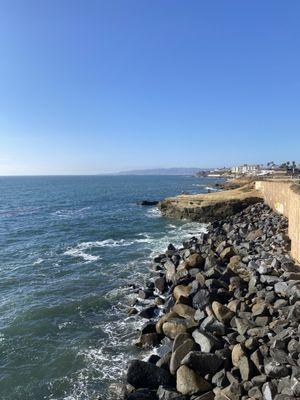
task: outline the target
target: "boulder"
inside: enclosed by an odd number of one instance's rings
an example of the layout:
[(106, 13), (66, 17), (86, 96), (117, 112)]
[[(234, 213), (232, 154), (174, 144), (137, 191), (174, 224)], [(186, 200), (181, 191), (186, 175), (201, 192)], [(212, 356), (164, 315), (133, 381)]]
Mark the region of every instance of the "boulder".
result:
[(173, 295), (176, 301), (177, 301), (181, 298), (179, 297), (188, 297), (191, 289), (189, 286), (183, 285), (178, 285), (174, 288), (173, 293)]
[(159, 291), (157, 292), (163, 293), (164, 293), (164, 292), (166, 288), (166, 281), (165, 277), (161, 277), (157, 278), (154, 282), (155, 288)]
[(193, 306), (195, 309), (199, 309), (203, 310), (209, 303), (210, 297), (209, 291), (206, 289), (199, 289), (194, 295), (192, 301)]
[(172, 348), (172, 352), (175, 352), (176, 349), (183, 344), (186, 340), (191, 339), (192, 339), (192, 336), (188, 333), (179, 333), (174, 339)]
[(136, 343), (136, 346), (146, 348), (150, 348), (156, 346), (158, 346), (161, 340), (161, 335), (160, 335), (156, 333), (149, 333), (145, 334), (142, 334)]
[(194, 330), (192, 334), (193, 337), (196, 343), (200, 346), (201, 352), (208, 353), (220, 348), (221, 347), (221, 343), (219, 339), (218, 339), (212, 334), (208, 332), (205, 332), (201, 330)]
[(139, 316), (146, 319), (150, 319), (153, 318), (158, 310), (158, 308), (155, 304), (154, 306), (150, 306), (140, 311)]
[(165, 314), (161, 317), (159, 319), (156, 324), (156, 329), (157, 333), (162, 334), (163, 332), (162, 327), (164, 323), (173, 318), (175, 318), (179, 316), (174, 312), (167, 312), (169, 313)]
[(138, 360), (134, 360), (130, 362), (127, 373), (126, 381), (136, 389), (141, 388), (157, 389), (160, 385), (167, 386), (172, 386), (174, 382), (172, 375), (167, 371), (152, 364)]
[(244, 352), (242, 344), (239, 343), (239, 344), (234, 345), (233, 349), (232, 350), (231, 359), (232, 357), (232, 362), (233, 366), (237, 367), (238, 366), (241, 359), (241, 358), (245, 356), (245, 352)]
[(227, 307), (220, 303), (216, 301), (215, 300), (212, 304), (212, 309), (214, 313), (214, 314), (219, 321), (225, 324), (228, 324), (235, 314), (234, 312), (233, 312)]
[(181, 366), (177, 371), (177, 375), (176, 384), (177, 391), (185, 395), (189, 395), (200, 394), (210, 391), (211, 385), (203, 378), (191, 369), (185, 366)]
[(195, 314), (196, 310), (192, 307), (189, 306), (185, 304), (179, 304), (181, 303), (174, 305), (172, 309), (170, 310), (176, 313), (181, 317), (187, 319), (194, 319)]
[(195, 342), (191, 339), (187, 339), (187, 340), (178, 347), (177, 347), (175, 351), (173, 351), (170, 361), (170, 373), (174, 375), (179, 367), (180, 367), (181, 362), (185, 356), (193, 350), (194, 350), (195, 346)]
[(227, 247), (220, 253), (220, 257), (221, 259), (229, 261), (231, 258), (232, 257), (236, 255), (232, 247)]
[(239, 360), (238, 367), (243, 381), (248, 381), (251, 379), (253, 370), (251, 361), (245, 356), (244, 356)]
[(202, 268), (204, 265), (205, 261), (203, 257), (200, 254), (196, 253), (191, 255), (186, 259), (186, 266), (188, 269), (195, 268)]
[(179, 393), (173, 389), (161, 386), (160, 386), (157, 391), (157, 394), (158, 400), (187, 400), (186, 396), (183, 395)]
[(207, 374), (215, 374), (221, 367), (223, 363), (222, 358), (215, 354), (205, 353), (198, 351), (191, 351), (181, 361), (182, 365), (185, 365), (198, 372), (201, 376), (205, 376)]
[(196, 322), (189, 320), (181, 318), (172, 318), (163, 324), (162, 329), (164, 334), (168, 337), (174, 340), (176, 336), (181, 333), (184, 333), (197, 326)]

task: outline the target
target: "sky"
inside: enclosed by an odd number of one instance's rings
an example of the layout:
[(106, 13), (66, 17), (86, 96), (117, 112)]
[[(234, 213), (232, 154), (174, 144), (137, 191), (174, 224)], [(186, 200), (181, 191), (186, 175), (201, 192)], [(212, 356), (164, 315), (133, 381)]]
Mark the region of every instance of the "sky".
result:
[(245, 163), (261, 163), (272, 161), (300, 160), (300, 2), (296, 0), (212, 0), (208, 1), (190, 0), (43, 0), (0, 0), (0, 175), (73, 174), (94, 174), (141, 168), (186, 167), (206, 168)]

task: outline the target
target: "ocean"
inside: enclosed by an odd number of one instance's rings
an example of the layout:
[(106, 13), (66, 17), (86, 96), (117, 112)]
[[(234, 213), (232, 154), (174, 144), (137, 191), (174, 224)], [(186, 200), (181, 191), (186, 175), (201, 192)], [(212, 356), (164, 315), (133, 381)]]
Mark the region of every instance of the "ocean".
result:
[(178, 246), (184, 239), (206, 230), (203, 224), (162, 218), (156, 207), (143, 207), (136, 204), (138, 200), (157, 200), (183, 192), (194, 193), (205, 193), (218, 180), (185, 176), (72, 176), (66, 177), (0, 177), (0, 400), (37, 400), (46, 399), (85, 400), (100, 397), (106, 400), (109, 384), (119, 382), (128, 360), (136, 356), (145, 358), (148, 354), (132, 345), (138, 328), (142, 321), (134, 316), (128, 317), (128, 304), (137, 296), (131, 284), (142, 285), (148, 276), (152, 257), (165, 249), (170, 242)]

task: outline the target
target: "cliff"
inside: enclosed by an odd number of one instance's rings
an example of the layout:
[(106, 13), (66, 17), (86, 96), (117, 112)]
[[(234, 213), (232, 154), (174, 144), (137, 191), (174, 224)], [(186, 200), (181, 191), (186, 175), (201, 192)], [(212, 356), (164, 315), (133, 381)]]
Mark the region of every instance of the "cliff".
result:
[(192, 220), (200, 222), (210, 222), (225, 218), (243, 210), (250, 205), (258, 202), (262, 202), (262, 194), (254, 188), (254, 184), (248, 184), (236, 189), (217, 192), (213, 193), (192, 195), (181, 195), (163, 200), (158, 204), (163, 216)]

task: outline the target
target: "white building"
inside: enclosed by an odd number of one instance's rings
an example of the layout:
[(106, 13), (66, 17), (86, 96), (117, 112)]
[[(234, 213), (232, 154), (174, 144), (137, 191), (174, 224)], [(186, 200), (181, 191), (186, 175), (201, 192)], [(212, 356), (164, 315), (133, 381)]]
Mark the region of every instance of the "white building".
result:
[(231, 168), (231, 172), (235, 174), (256, 174), (260, 172), (260, 165), (250, 164), (243, 164), (245, 165), (237, 166)]

